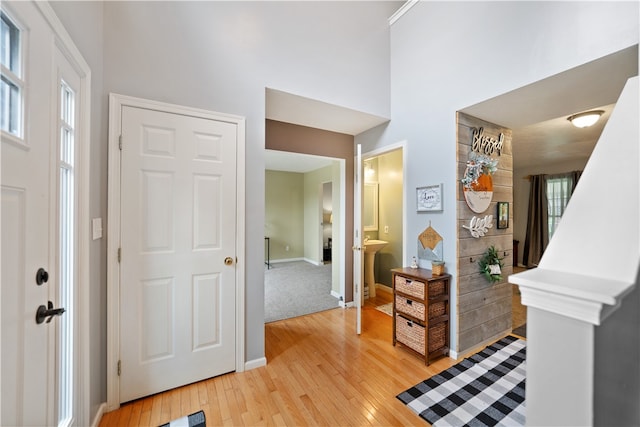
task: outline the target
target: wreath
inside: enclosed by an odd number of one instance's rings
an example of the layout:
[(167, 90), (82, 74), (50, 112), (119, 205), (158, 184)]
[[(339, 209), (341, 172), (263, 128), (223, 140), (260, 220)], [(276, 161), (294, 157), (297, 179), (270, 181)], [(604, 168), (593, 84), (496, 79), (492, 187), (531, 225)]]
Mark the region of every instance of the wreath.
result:
[(498, 160), (485, 155), (479, 154), (475, 152), (471, 152), (465, 170), (464, 177), (460, 180), (465, 188), (472, 189), (472, 185), (477, 183), (480, 176), (484, 174), (491, 175), (497, 171)]
[(497, 249), (493, 245), (487, 249), (480, 260), (477, 262), (480, 268), (480, 272), (492, 283), (498, 282), (502, 280), (501, 269), (503, 267), (502, 258), (499, 257)]

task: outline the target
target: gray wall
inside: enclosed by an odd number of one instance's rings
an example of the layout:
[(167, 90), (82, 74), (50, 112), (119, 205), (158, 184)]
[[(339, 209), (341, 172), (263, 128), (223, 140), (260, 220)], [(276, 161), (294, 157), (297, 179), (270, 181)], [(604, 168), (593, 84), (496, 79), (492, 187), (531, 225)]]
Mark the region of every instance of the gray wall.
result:
[[(179, 2), (53, 2), (52, 6), (92, 69), (92, 112), (91, 217), (103, 217), (105, 230), (107, 226), (107, 160), (108, 96), (110, 92), (239, 115), (246, 117), (246, 273), (246, 361), (264, 357), (263, 293), (264, 178), (265, 88), (268, 87), (384, 117), (389, 117), (389, 29), (387, 19), (398, 8), (398, 2)], [(91, 393), (91, 417), (106, 398), (106, 239), (91, 243)]]
[[(114, 92), (245, 116), (247, 120), (247, 222), (246, 263), (247, 361), (264, 356), (263, 291), (264, 161), (264, 98), (265, 86), (393, 119), (391, 123), (357, 137), (365, 152), (402, 140), (408, 140), (406, 197), (411, 197), (416, 187), (426, 182), (444, 182), (444, 212), (428, 216), (448, 243), (455, 240), (455, 111), (638, 43), (638, 4), (634, 2), (420, 2), (388, 30), (387, 19), (398, 6), (398, 2), (55, 2), (51, 4), (92, 68), (92, 111), (91, 216), (106, 218), (107, 171), (107, 93)], [(104, 239), (91, 243), (91, 392), (92, 416), (98, 404), (106, 400), (106, 243)], [(424, 228), (424, 219), (413, 212), (406, 212), (408, 243)], [(455, 259), (455, 243), (444, 246), (447, 263)], [(456, 330), (455, 311), (451, 329)]]
[(621, 307), (600, 325), (595, 327), (594, 418), (594, 426), (640, 426), (640, 420), (640, 338), (640, 273), (636, 281), (635, 290), (623, 300)]
[[(628, 47), (638, 43), (638, 2), (437, 2), (426, 1), (417, 3), (391, 27), (391, 122), (357, 136), (356, 143), (363, 143), (363, 152), (372, 151), (403, 140), (407, 140), (407, 177), (405, 197), (412, 199), (416, 187), (429, 183), (444, 183), (444, 211), (426, 216), (408, 210), (406, 216), (407, 244), (411, 246), (428, 221), (444, 238), (444, 255), (448, 272), (453, 272), (453, 286), (457, 286), (456, 266), (456, 189), (460, 185), (456, 180), (456, 111)], [(457, 304), (455, 287), (452, 291), (452, 348), (457, 348)], [(412, 247), (405, 246), (407, 257), (411, 257)]]

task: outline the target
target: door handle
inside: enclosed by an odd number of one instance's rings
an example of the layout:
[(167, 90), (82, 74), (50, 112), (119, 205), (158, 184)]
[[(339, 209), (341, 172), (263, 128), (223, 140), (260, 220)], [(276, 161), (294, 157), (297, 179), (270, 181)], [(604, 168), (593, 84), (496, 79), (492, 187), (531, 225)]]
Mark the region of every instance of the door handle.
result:
[(226, 257), (224, 261), (224, 264), (228, 266), (232, 265), (233, 263), (233, 259), (230, 257)]
[(40, 305), (37, 310), (36, 315), (36, 323), (39, 324), (43, 323), (46, 318), (46, 323), (50, 323), (53, 317), (62, 315), (65, 312), (65, 308), (58, 308), (54, 309), (52, 301), (48, 301), (48, 306)]

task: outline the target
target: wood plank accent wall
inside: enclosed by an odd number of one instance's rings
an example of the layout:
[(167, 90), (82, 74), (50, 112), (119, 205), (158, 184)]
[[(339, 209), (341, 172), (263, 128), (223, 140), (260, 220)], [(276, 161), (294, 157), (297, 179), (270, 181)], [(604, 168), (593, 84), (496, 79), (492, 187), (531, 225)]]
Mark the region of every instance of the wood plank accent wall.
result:
[[(511, 130), (462, 113), (457, 113), (457, 159), (458, 165), (457, 180), (457, 244), (458, 266), (457, 274), (458, 342), (457, 353), (462, 354), (511, 330), (512, 324), (512, 285), (505, 280), (512, 273), (513, 253), (513, 185), (512, 134)], [(496, 152), (490, 157), (499, 158), (498, 169), (493, 175), (494, 194), (490, 207), (483, 213), (474, 213), (466, 204), (460, 180), (464, 174), (471, 149), (473, 128), (484, 128), (484, 134), (496, 138), (500, 133), (504, 134), (503, 150), (499, 157)], [(503, 281), (491, 284), (479, 271), (478, 261), (492, 244), (503, 258), (504, 267), (502, 273)], [(489, 214), (494, 216), (493, 226), (484, 237), (473, 238), (468, 230), (462, 227), (474, 216), (483, 218)], [(497, 202), (509, 202), (509, 229), (497, 229)]]

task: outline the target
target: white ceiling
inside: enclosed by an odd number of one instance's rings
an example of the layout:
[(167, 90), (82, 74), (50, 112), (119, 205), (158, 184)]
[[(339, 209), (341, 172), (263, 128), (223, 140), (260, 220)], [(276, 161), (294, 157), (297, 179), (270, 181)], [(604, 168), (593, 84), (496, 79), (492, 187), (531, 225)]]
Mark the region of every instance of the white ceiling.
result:
[[(638, 45), (632, 47), (537, 82), (463, 109), (461, 111), (484, 120), (512, 129), (514, 169), (531, 167), (589, 157), (628, 78), (638, 74)], [(274, 120), (355, 135), (386, 122), (384, 118), (272, 89), (266, 89), (266, 118)], [(267, 150), (266, 168), (276, 170), (299, 169), (304, 172), (326, 166), (328, 159)], [(565, 119), (572, 114), (592, 109), (600, 109), (606, 111), (597, 124), (589, 128), (577, 129)]]

